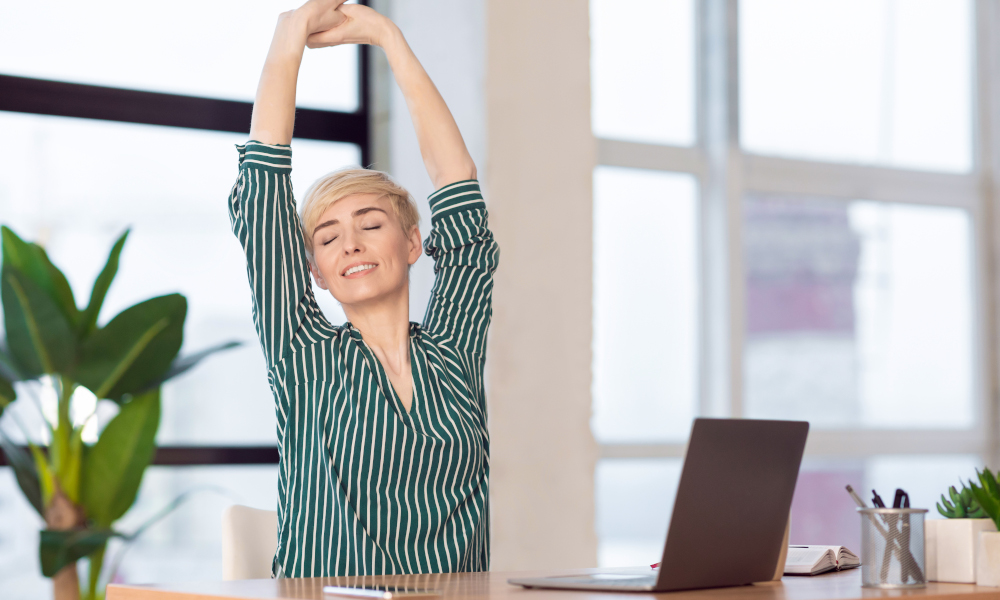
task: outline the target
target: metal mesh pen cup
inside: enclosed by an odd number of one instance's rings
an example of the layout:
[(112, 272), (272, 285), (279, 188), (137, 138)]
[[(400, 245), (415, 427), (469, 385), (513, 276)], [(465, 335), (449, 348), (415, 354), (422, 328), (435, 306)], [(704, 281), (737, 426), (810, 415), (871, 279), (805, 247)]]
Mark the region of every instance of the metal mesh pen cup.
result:
[(857, 510), (861, 516), (862, 551), (862, 587), (889, 589), (905, 589), (922, 588), (926, 586), (924, 535), (924, 520), (927, 509), (897, 508), (866, 508)]

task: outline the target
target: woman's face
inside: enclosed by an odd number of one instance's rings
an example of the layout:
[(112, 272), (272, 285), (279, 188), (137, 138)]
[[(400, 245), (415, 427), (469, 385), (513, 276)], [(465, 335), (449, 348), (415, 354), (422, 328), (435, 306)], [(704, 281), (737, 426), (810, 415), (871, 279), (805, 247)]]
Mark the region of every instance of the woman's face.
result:
[(314, 263), (310, 265), (317, 284), (330, 292), (346, 308), (360, 308), (366, 304), (389, 300), (395, 295), (401, 295), (407, 303), (408, 269), (421, 255), (420, 233), (416, 226), (409, 234), (404, 233), (388, 198), (370, 194), (357, 194), (343, 198), (327, 208), (317, 221), (312, 233)]

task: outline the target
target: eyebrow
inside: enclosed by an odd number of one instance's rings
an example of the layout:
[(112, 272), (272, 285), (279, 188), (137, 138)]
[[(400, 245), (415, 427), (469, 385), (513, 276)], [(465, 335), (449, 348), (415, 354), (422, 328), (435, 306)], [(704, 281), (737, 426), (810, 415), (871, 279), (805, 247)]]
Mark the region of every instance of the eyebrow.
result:
[[(356, 217), (375, 211), (382, 212), (387, 215), (386, 211), (378, 207), (372, 206), (361, 208), (352, 212), (352, 217)], [(340, 223), (338, 219), (333, 219), (321, 223), (314, 228), (313, 235), (314, 235), (322, 228)]]

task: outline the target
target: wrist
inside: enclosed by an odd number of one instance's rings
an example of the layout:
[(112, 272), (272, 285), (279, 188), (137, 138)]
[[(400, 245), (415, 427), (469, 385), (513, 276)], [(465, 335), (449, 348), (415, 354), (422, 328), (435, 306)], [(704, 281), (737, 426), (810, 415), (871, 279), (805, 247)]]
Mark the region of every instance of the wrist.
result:
[(307, 37), (308, 15), (294, 11), (282, 12), (278, 18), (268, 57), (270, 59), (288, 55), (293, 56), (301, 54), (305, 47)]
[(378, 38), (374, 40), (374, 44), (382, 48), (387, 54), (399, 47), (406, 44), (405, 39), (401, 31), (396, 24), (387, 18), (383, 17), (383, 22), (378, 33)]
[(307, 11), (308, 4), (299, 8), (281, 13), (279, 17), (277, 28), (280, 31), (286, 36), (294, 38), (300, 38), (304, 41), (308, 35), (310, 23), (312, 17), (311, 13)]

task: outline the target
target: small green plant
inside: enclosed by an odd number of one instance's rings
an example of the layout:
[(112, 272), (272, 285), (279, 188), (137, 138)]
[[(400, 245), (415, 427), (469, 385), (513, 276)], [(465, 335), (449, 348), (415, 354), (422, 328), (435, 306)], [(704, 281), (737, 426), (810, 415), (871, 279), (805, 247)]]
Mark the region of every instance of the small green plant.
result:
[(984, 467), (983, 472), (977, 471), (978, 485), (972, 481), (969, 482), (969, 486), (974, 497), (988, 518), (992, 519), (1000, 531), (1000, 485), (995, 474), (990, 471), (988, 467)]
[(936, 504), (938, 512), (943, 516), (947, 518), (986, 518), (987, 516), (975, 498), (971, 489), (964, 485), (961, 491), (958, 491), (955, 486), (950, 486), (949, 491), (950, 501), (943, 493), (941, 496), (941, 501)]
[[(75, 564), (86, 557), (90, 570), (84, 598), (94, 600), (103, 596), (104, 581), (100, 580), (107, 542), (113, 538), (132, 540), (150, 523), (126, 534), (113, 527), (134, 503), (145, 471), (155, 454), (155, 439), (160, 419), (160, 389), (162, 382), (185, 372), (211, 353), (238, 345), (232, 341), (185, 357), (179, 357), (188, 302), (178, 293), (141, 301), (99, 326), (98, 319), (105, 297), (115, 277), (128, 230), (115, 242), (106, 264), (93, 285), (88, 304), (79, 308), (66, 277), (50, 260), (42, 246), (24, 241), (7, 227), (2, 227), (2, 266), (0, 270), (0, 288), (5, 334), (0, 341), (0, 417), (20, 396), (43, 417), (44, 433), (26, 426), (12, 410), (7, 416), (19, 429), (28, 449), (18, 445), (0, 428), (0, 445), (23, 493), (46, 524), (40, 534), (39, 555), (43, 575), (52, 578), (56, 600), (76, 600), (81, 593)], [(97, 430), (97, 402), (117, 404), (117, 413), (103, 428), (92, 444), (84, 440), (85, 427)], [(159, 518), (178, 504), (176, 500), (152, 520)]]

